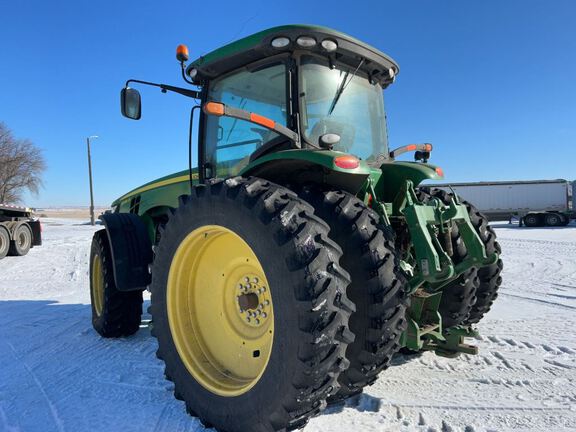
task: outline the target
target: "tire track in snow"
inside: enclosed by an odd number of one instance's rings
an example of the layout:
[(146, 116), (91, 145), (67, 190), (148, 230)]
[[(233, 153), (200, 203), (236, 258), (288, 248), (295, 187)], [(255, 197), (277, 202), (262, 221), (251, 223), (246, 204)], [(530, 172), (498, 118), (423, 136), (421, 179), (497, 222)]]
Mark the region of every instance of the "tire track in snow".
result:
[(51, 414), (53, 418), (58, 431), (63, 432), (65, 431), (65, 429), (61, 419), (55, 406), (46, 392), (44, 387), (36, 374), (32, 370), (28, 365), (26, 361), (18, 356), (17, 352), (14, 347), (10, 342), (5, 342), (8, 346), (12, 352), (15, 359), (24, 367), (35, 383), (46, 402), (49, 408)]

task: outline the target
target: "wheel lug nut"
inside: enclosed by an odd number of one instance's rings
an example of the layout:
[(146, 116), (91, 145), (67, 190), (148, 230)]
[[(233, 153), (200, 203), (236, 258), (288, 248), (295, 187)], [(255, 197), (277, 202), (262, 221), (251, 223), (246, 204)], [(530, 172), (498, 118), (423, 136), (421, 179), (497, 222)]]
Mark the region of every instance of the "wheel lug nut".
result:
[(256, 276), (253, 280), (253, 281), (256, 285), (259, 281), (259, 280)]
[(258, 319), (256, 319), (255, 322), (256, 324), (260, 324), (260, 320)]
[(267, 313), (265, 312), (262, 313), (262, 318), (266, 318), (267, 317)]
[(249, 283), (250, 282), (250, 278), (249, 277), (245, 277), (245, 282)]
[(247, 317), (246, 320), (248, 322), (252, 321), (251, 320), (250, 317)]
[(269, 300), (265, 300), (264, 302), (264, 306), (265, 304), (266, 306), (270, 304)]

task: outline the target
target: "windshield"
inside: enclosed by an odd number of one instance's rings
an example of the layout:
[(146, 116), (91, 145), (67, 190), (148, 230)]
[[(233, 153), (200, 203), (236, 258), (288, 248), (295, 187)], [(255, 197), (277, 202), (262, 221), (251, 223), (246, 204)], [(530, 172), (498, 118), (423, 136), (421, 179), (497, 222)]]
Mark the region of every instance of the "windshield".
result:
[(300, 75), (300, 103), (304, 135), (311, 144), (318, 145), (320, 136), (330, 132), (340, 135), (340, 143), (334, 146), (334, 150), (349, 153), (368, 161), (373, 161), (380, 155), (387, 155), (387, 140), (386, 121), (383, 100), (383, 92), (380, 85), (372, 84), (358, 73), (355, 68), (330, 68), (326, 60), (310, 56), (303, 56), (301, 60)]

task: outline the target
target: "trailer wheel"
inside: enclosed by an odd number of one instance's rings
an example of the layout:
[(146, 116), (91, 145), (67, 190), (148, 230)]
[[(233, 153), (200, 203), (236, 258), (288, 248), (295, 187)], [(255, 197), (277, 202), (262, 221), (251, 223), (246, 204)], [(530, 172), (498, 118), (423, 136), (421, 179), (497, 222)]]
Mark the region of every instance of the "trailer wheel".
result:
[(564, 225), (563, 224), (564, 219), (560, 214), (554, 213), (547, 213), (545, 217), (545, 225), (548, 226), (555, 227)]
[(350, 367), (340, 375), (338, 380), (341, 386), (339, 392), (331, 398), (329, 402), (336, 402), (361, 392), (364, 387), (373, 383), (381, 371), (387, 368), (392, 357), (400, 349), (399, 340), (406, 327), (405, 313), (409, 301), (406, 278), (399, 265), (399, 257), (395, 249), (394, 234), (383, 227), (379, 222), (379, 216), (356, 197), (344, 191), (323, 191), (307, 188), (300, 195), (315, 208), (315, 213), (330, 225), (330, 238), (340, 245), (343, 250), (341, 264), (350, 274), (352, 280), (347, 290), (349, 298), (357, 306), (350, 319), (350, 330), (355, 336), (355, 341), (348, 345), (346, 356), (350, 363)]
[(538, 214), (532, 213), (534, 214), (529, 214), (525, 216), (524, 217), (524, 223), (526, 227), (538, 227), (543, 226), (543, 223), (542, 216)]
[(8, 253), (10, 246), (10, 236), (8, 231), (5, 227), (0, 225), (0, 259), (4, 258)]
[(348, 321), (354, 305), (345, 296), (350, 277), (339, 265), (341, 250), (328, 236), (328, 226), (314, 215), (313, 208), (289, 190), (262, 179), (237, 177), (193, 188), (191, 195), (182, 199), (179, 207), (166, 224), (156, 251), (152, 272), (151, 311), (159, 347), (157, 354), (164, 361), (166, 378), (174, 382), (175, 396), (185, 401), (187, 412), (196, 416), (206, 425), (228, 432), (262, 432), (285, 431), (303, 427), (311, 416), (318, 414), (326, 405), (326, 398), (338, 390), (337, 376), (348, 366), (345, 356), (346, 345), (354, 339), (348, 328)]
[[(459, 325), (464, 324), (469, 317), (473, 307), (477, 300), (477, 291), (480, 283), (476, 268), (471, 268), (465, 272), (456, 279), (442, 289), (442, 295), (439, 308), (439, 312), (442, 317), (442, 324), (445, 329)], [(456, 264), (464, 260), (466, 257), (467, 252), (457, 227), (454, 227), (451, 233), (451, 237), (453, 250), (453, 259)], [(418, 192), (419, 198), (424, 202), (428, 202), (432, 197), (440, 199), (444, 204), (449, 204), (451, 199), (451, 194), (445, 191), (438, 189), (421, 188)]]
[(13, 239), (10, 245), (9, 255), (16, 256), (23, 256), (27, 254), (32, 246), (32, 231), (28, 225), (29, 224), (24, 223), (17, 227), (13, 234)]
[(105, 230), (100, 230), (93, 235), (90, 258), (90, 288), (92, 312), (92, 323), (94, 328), (102, 337), (109, 338), (128, 336), (137, 332), (141, 322), (142, 306), (143, 300), (142, 291), (119, 291), (115, 284), (112, 265), (112, 258), (107, 236)]

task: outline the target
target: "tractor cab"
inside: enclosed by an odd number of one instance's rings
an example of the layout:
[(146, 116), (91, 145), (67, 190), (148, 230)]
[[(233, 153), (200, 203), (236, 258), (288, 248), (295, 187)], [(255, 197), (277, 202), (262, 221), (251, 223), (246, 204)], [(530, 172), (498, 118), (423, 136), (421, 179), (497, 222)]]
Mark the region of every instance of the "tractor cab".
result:
[(331, 150), (353, 155), (371, 164), (380, 163), (388, 157), (387, 132), (382, 90), (392, 83), (399, 69), (396, 63), (387, 56), (364, 43), (334, 30), (315, 26), (291, 25), (273, 28), (234, 42), (197, 59), (186, 66), (187, 49), (179, 48), (178, 54), (185, 80), (199, 88), (194, 96), (202, 101), (204, 109), (200, 120), (199, 153), (202, 178), (225, 177), (239, 174), (250, 162), (270, 153), (292, 149)]

